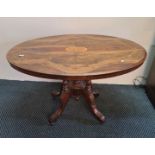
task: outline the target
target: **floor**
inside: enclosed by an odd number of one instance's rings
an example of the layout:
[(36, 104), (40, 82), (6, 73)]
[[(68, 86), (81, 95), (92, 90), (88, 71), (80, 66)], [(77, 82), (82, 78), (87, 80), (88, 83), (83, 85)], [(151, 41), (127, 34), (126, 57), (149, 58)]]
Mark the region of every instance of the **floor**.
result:
[(22, 81), (0, 80), (0, 137), (13, 137), (15, 138), (19, 137), (24, 138), (50, 138), (54, 137), (57, 138), (61, 137), (63, 138), (67, 137), (88, 138), (134, 138), (150, 137), (155, 138), (155, 110), (149, 100), (146, 94), (144, 89), (140, 87), (136, 87), (129, 85), (113, 85), (99, 84), (94, 85), (94, 89), (100, 92), (100, 96), (96, 100), (99, 109), (103, 112), (106, 117), (106, 121), (104, 124), (100, 124), (93, 116), (90, 112), (88, 107), (86, 103), (81, 96), (80, 101), (76, 101), (71, 98), (63, 114), (59, 120), (52, 126), (48, 125), (47, 118), (49, 114), (55, 110), (59, 103), (59, 99), (57, 97), (54, 101), (50, 95), (52, 90), (59, 89), (61, 83), (38, 82)]

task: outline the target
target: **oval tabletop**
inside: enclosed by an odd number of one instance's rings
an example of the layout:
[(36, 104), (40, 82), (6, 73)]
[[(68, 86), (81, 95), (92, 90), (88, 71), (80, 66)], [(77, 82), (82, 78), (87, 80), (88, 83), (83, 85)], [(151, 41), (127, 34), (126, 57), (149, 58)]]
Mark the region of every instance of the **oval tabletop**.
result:
[(120, 38), (108, 36), (98, 35), (59, 35), (57, 36), (53, 36), (36, 39), (24, 42), (16, 46), (9, 51), (7, 55), (7, 58), (10, 64), (15, 68), (28, 74), (50, 78), (61, 79), (76, 79), (80, 78), (85, 79), (92, 79), (103, 78), (123, 74), (133, 70), (139, 67), (144, 61), (146, 56), (146, 52), (144, 48), (135, 42)]

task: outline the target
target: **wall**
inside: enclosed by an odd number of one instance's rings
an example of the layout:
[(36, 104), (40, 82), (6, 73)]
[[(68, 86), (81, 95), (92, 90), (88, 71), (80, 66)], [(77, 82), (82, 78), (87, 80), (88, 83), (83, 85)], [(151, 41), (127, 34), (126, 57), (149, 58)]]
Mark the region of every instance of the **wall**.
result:
[(34, 38), (52, 35), (63, 34), (67, 34), (71, 33), (74, 34), (79, 33), (96, 34), (100, 34), (116, 36), (132, 40), (144, 46), (148, 53), (147, 62), (146, 60), (145, 64), (138, 69), (130, 73), (120, 76), (106, 79), (96, 80), (93, 82), (102, 83), (125, 84), (132, 84), (134, 79), (138, 76), (146, 76), (148, 72), (152, 59), (153, 51), (155, 42), (154, 38), (155, 34), (155, 18), (56, 18), (50, 17), (52, 18), (0, 18), (0, 79), (24, 80), (45, 81), (53, 81), (45, 79), (34, 77), (19, 72), (10, 67), (5, 57), (8, 50), (15, 45), (26, 40)]

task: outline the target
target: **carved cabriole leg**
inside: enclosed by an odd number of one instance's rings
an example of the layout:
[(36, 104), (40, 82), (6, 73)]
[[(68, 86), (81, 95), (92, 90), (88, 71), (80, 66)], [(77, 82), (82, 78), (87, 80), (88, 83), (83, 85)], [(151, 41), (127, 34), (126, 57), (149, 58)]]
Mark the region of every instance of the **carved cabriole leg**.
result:
[(60, 97), (60, 104), (57, 110), (50, 116), (48, 120), (50, 124), (51, 124), (57, 120), (61, 115), (64, 110), (65, 106), (66, 106), (68, 101), (71, 94), (68, 83), (68, 81), (63, 81), (61, 94)]
[(83, 90), (84, 96), (85, 98), (91, 109), (91, 110), (96, 117), (100, 122), (104, 122), (105, 121), (105, 117), (97, 108), (95, 100), (95, 96), (93, 92), (92, 87), (91, 81), (86, 81), (86, 85), (84, 91)]

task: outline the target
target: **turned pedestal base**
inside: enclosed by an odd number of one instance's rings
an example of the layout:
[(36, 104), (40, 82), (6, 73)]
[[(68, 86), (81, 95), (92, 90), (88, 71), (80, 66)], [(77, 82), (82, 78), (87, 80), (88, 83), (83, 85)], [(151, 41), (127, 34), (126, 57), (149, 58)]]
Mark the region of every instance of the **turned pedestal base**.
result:
[(51, 124), (57, 120), (60, 116), (64, 110), (64, 109), (67, 104), (70, 97), (74, 97), (77, 100), (79, 100), (79, 96), (82, 95), (83, 95), (86, 100), (86, 101), (89, 105), (91, 110), (94, 115), (100, 122), (104, 122), (105, 121), (105, 117), (97, 108), (95, 100), (95, 96), (96, 98), (99, 94), (95, 92), (94, 93), (92, 89), (92, 85), (91, 81), (84, 81), (80, 80), (76, 81), (64, 80), (62, 84), (61, 91), (59, 92), (53, 92), (52, 95), (55, 96), (60, 96), (60, 104), (57, 110), (52, 114), (51, 115), (48, 120), (50, 124)]

